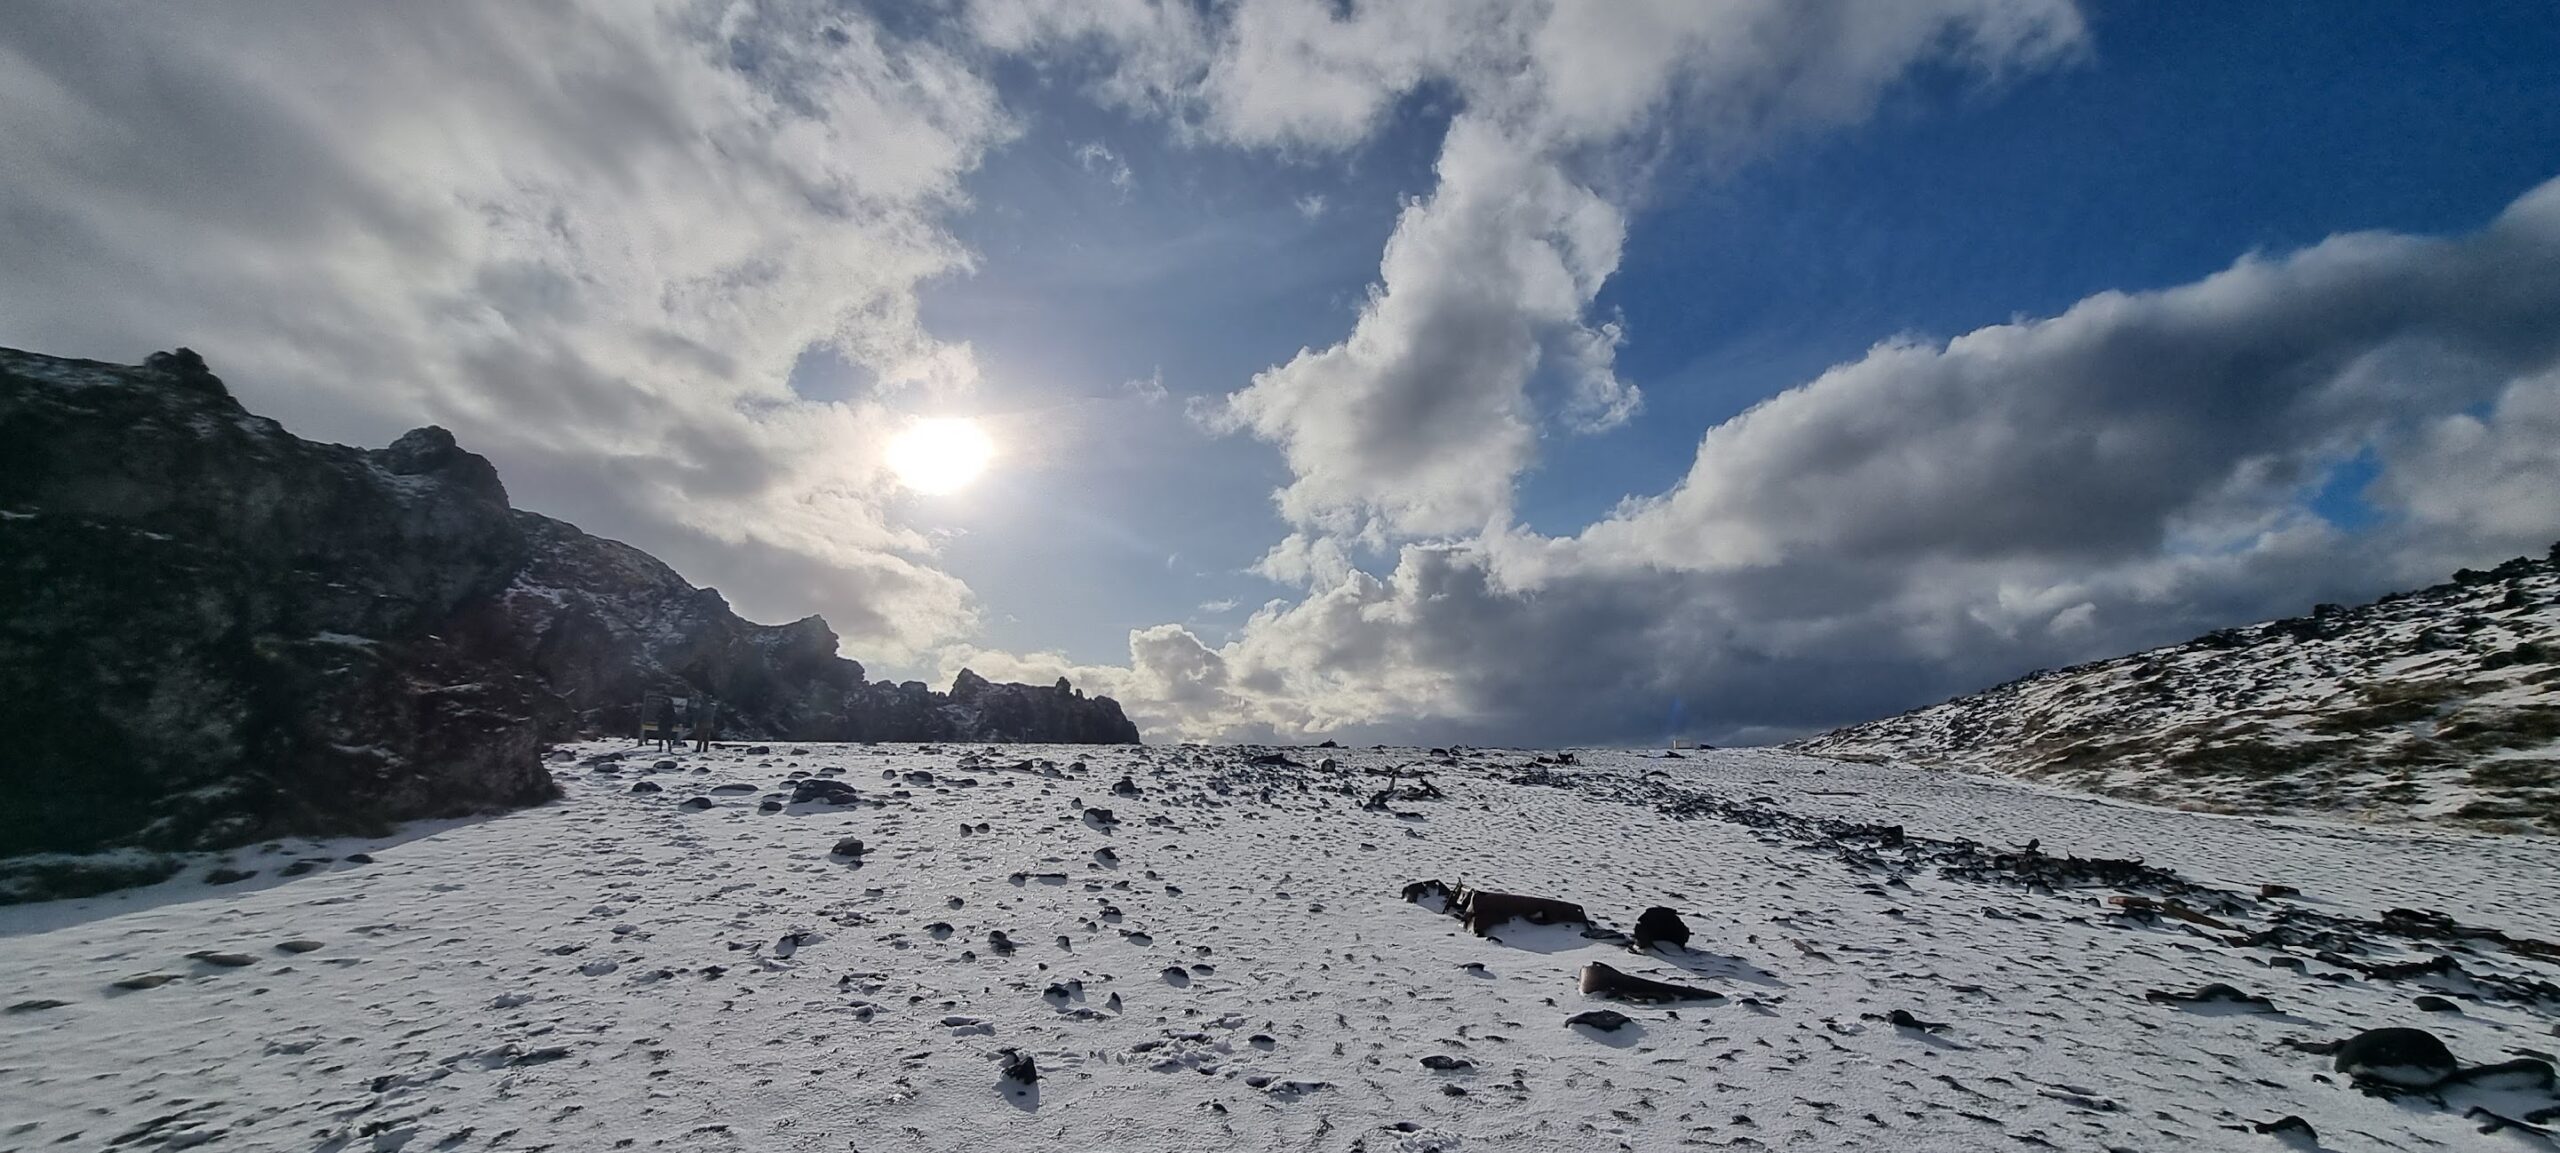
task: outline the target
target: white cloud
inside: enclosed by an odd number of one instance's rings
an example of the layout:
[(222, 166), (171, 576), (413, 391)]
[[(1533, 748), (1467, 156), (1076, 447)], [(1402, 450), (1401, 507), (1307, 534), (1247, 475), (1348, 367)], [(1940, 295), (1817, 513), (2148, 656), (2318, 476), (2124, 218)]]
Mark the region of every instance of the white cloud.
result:
[(1381, 262), (1379, 281), (1348, 338), (1264, 372), (1211, 417), (1215, 428), (1249, 432), (1280, 447), (1295, 478), (1276, 495), (1283, 515), (1300, 530), (1393, 537), (1465, 535), (1508, 518), (1513, 488), (1550, 420), (1573, 432), (1603, 432), (1631, 418), (1642, 398), (1614, 369), (1620, 333), (1612, 318), (1592, 315), (1594, 297), (1616, 269), (1626, 227), (1616, 196), (1634, 181), (1618, 153), (1666, 107), (1710, 131), (1717, 146), (1738, 151), (1789, 125), (1853, 120), (1919, 61), (1943, 59), (1987, 74), (2061, 59), (2079, 44), (2083, 26), (2068, 0), (1931, 0), (1886, 6), (1766, 0), (1697, 5), (1679, 0), (1451, 1), (1337, 5), (1324, 0), (1246, 0), (1203, 17), (1180, 6), (1121, 4), (1067, 10), (985, 1), (973, 8), (982, 35), (1000, 49), (1088, 46), (1109, 59), (1107, 96), (1167, 116), (1186, 132), (1245, 147), (1332, 152), (1367, 141), (1397, 102), (1437, 86), (1462, 104), (1443, 142), (1433, 193), (1406, 206)]
[[(954, 55), (818, 3), (726, 7), (685, 3), (177, 6), (138, 19), (123, 5), (30, 1), (0, 24), (0, 138), (10, 141), (10, 179), (0, 183), (0, 337), (45, 351), (128, 360), (173, 344), (197, 346), (251, 404), (307, 434), (381, 443), (413, 423), (440, 422), (496, 461), (520, 502), (636, 541), (768, 616), (823, 609), (866, 655), (897, 655), (971, 627), (967, 589), (931, 565), (931, 542), (898, 525), (879, 474), (880, 396), (902, 390), (967, 391), (977, 376), (969, 348), (937, 340), (917, 322), (915, 286), (970, 263), (939, 222), (962, 201), (961, 178), (1012, 129), (991, 88)], [(881, 390), (842, 404), (803, 404), (784, 385), (795, 358), (811, 341), (833, 341)]]
[(1135, 189), (1134, 173), (1123, 159), (1106, 146), (1098, 142), (1087, 142), (1074, 149), (1074, 155), (1079, 165), (1087, 171), (1101, 176), (1119, 192), (1124, 200)]
[(1144, 378), (1125, 381), (1122, 388), (1141, 402), (1150, 406), (1162, 404), (1168, 397), (1168, 391), (1163, 383), (1161, 368)]
[[(1262, 564), (1266, 575), (1311, 586), (1304, 600), (1267, 606), (1222, 647), (1152, 629), (1142, 658), (1219, 669), (1176, 696), (1128, 702), (1166, 731), (1191, 736), (1384, 736), (1531, 742), (1663, 736), (1672, 722), (1721, 740), (1782, 737), (1985, 685), (2021, 670), (2182, 639), (2208, 628), (2433, 581), (2454, 567), (2544, 551), (2560, 530), (2560, 184), (2560, 180), (2525, 196), (2481, 233), (2445, 239), (2355, 233), (2159, 292), (2094, 295), (2056, 317), (1992, 326), (1943, 343), (1890, 342), (1707, 432), (1683, 482), (1565, 538), (1502, 527), (1462, 541), (1402, 547), (1384, 580), (1356, 569), (1327, 536), (1291, 535)], [(2381, 470), (2366, 492), (2383, 523), (2350, 536), (2305, 508), (2333, 466), (2368, 451)], [(1132, 693), (1162, 683), (1131, 675)]]

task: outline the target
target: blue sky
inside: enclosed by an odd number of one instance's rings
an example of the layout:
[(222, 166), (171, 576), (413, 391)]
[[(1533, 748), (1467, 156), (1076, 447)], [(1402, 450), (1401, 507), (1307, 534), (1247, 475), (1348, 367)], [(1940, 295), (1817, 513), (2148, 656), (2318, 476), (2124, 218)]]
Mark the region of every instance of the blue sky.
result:
[[(2560, 537), (2560, 43), (2550, 5), (2108, 3), (2103, 0), (1607, 0), (826, 2), (186, 6), (137, 23), (115, 5), (36, 0), (0, 16), (0, 223), (0, 344), (127, 362), (179, 343), (200, 349), (248, 403), (305, 435), (373, 445), (433, 421), (496, 462), (517, 502), (648, 549), (759, 620), (823, 613), (876, 676), (1071, 679), (1120, 698), (1153, 738), (1531, 741), (1779, 740), (2065, 663), (2435, 579)], [(976, 484), (932, 494), (890, 464), (915, 420), (975, 419), (997, 448)]]

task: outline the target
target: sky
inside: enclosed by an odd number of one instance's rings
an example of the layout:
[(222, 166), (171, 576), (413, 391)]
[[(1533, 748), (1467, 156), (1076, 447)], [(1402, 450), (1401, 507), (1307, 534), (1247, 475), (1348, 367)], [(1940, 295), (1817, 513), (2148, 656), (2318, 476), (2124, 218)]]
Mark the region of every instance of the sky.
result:
[[(874, 677), (1056, 679), (1118, 698), (1151, 739), (1531, 744), (1780, 741), (2070, 663), (2435, 581), (2560, 539), (2560, 12), (2547, 3), (2118, 3), (2099, 0), (1170, 0), (352, 5), (21, 0), (0, 8), (0, 345), (128, 363), (179, 344), (200, 350), (246, 404), (307, 437), (373, 446), (432, 422), (496, 462), (515, 502), (649, 550), (759, 621), (823, 613)], [(899, 474), (898, 437), (925, 420), (983, 431), (987, 470), (951, 491)]]

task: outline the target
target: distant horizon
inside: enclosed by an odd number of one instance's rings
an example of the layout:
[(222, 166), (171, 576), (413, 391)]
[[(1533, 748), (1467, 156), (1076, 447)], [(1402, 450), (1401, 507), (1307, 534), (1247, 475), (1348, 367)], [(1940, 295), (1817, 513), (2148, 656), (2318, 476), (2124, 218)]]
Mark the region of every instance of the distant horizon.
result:
[(2560, 14), (2536, 4), (2121, 6), (2054, 0), (1940, 0), (1876, 10), (1805, 5), (1052, 4), (975, 0), (923, 12), (869, 5), (153, 9), (37, 0), (0, 17), (0, 131), (15, 170), (0, 194), (0, 345), (122, 364), (177, 346), (197, 349), (247, 406), (303, 437), (372, 446), (432, 423), (495, 464), (515, 504), (642, 550), (758, 621), (823, 616), (875, 680), (1069, 682), (1120, 703), (1150, 742), (1614, 748), (1771, 745), (2067, 666), (2431, 584), (2560, 537)]

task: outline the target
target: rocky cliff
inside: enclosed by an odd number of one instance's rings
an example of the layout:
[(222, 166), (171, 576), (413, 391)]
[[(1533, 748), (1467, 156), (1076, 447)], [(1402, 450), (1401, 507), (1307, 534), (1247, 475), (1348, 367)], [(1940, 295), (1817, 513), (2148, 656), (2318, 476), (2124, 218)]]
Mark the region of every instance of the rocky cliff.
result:
[(739, 620), (715, 591), (695, 588), (646, 553), (512, 507), (495, 469), (438, 428), (417, 429), (379, 451), (313, 443), (245, 410), (195, 354), (180, 349), (133, 368), (0, 350), (0, 736), (0, 856), (121, 846), (174, 850), (222, 847), (280, 835), (368, 831), (398, 820), (531, 804), (556, 795), (539, 748), (582, 731), (627, 731), (643, 693), (709, 694), (725, 702), (724, 736), (787, 739), (1137, 741), (1116, 703), (1057, 687), (991, 686), (965, 672), (950, 695), (911, 685), (869, 684), (819, 617), (773, 627)]
[(2431, 821), (2495, 830), (2560, 833), (2560, 544), (2547, 559), (2520, 557), (2487, 571), (2465, 570), (2446, 583), (2357, 606), (2321, 605), (2309, 616), (2220, 630), (2185, 643), (2030, 676), (1969, 696), (1826, 734), (1791, 747), (1825, 755), (1891, 760), (2023, 777), (2127, 799), (2223, 813), (2326, 815), (2366, 821)]
[(587, 534), (566, 522), (519, 510), (514, 515), (527, 544), (527, 560), (499, 596), (501, 643), (515, 646), (520, 666), (535, 670), (563, 699), (576, 729), (609, 736), (636, 732), (645, 695), (656, 691), (717, 701), (722, 737), (823, 741), (1006, 741), (1068, 743), (1135, 743), (1140, 735), (1111, 698), (1088, 698), (1062, 680), (1049, 687), (993, 683), (962, 669), (949, 693), (934, 692), (921, 682), (868, 682), (862, 664), (837, 656), (838, 636), (815, 615), (781, 626), (741, 620), (715, 590), (694, 587), (662, 562), (631, 546)]

